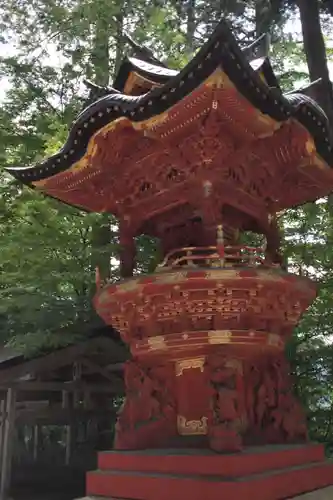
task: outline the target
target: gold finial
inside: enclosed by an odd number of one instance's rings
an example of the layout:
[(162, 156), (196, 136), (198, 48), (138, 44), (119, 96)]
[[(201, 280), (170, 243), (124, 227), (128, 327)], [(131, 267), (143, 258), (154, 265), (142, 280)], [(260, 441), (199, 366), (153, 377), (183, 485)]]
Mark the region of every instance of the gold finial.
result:
[(222, 224), (217, 226), (217, 251), (219, 255), (220, 266), (224, 268), (225, 256), (224, 239), (223, 228)]
[(223, 227), (222, 225), (218, 225), (217, 228), (217, 245), (222, 245), (224, 244), (224, 240)]

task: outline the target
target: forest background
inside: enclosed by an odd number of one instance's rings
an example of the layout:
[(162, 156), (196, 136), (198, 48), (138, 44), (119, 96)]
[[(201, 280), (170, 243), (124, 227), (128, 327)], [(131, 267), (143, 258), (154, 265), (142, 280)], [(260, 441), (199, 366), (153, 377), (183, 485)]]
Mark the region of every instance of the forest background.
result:
[[(139, 43), (151, 48), (156, 56), (174, 68), (182, 68), (207, 38), (222, 17), (227, 18), (241, 45), (245, 46), (266, 31), (271, 34), (271, 57), (282, 88), (290, 90), (321, 78), (317, 99), (333, 122), (333, 93), (329, 73), (333, 60), (333, 2), (329, 0), (106, 0), (8, 0), (0, 6), (0, 327), (1, 341), (22, 349), (28, 356), (43, 348), (52, 348), (72, 342), (100, 323), (92, 308), (91, 301), (95, 288), (95, 265), (99, 265), (105, 275), (110, 270), (112, 280), (119, 280), (117, 222), (109, 216), (83, 213), (21, 186), (6, 175), (1, 168), (10, 165), (27, 165), (55, 152), (66, 140), (68, 128), (85, 103), (89, 93), (82, 81), (87, 78), (100, 85), (109, 85), (128, 48), (124, 34), (129, 34)], [(284, 250), (291, 270), (320, 280), (319, 296), (303, 319), (287, 351), (294, 370), (298, 375), (297, 389), (309, 412), (312, 437), (333, 445), (333, 197), (283, 213), (279, 221), (283, 235)], [(142, 236), (138, 241), (137, 273), (154, 268), (156, 260), (155, 242)]]

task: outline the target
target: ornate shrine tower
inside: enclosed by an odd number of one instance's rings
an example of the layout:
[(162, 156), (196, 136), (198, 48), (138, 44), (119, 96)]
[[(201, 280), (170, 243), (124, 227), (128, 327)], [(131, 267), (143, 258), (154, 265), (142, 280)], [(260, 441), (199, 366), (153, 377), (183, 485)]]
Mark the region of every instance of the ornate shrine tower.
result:
[[(180, 73), (169, 69), (146, 53), (145, 59), (125, 58), (112, 89), (93, 88), (93, 103), (79, 115), (61, 152), (37, 166), (10, 170), (16, 178), (62, 201), (91, 211), (113, 213), (119, 220), (122, 280), (118, 283), (99, 282), (94, 302), (98, 314), (116, 329), (130, 347), (132, 358), (125, 366), (126, 399), (117, 423), (115, 452), (99, 454), (99, 471), (88, 474), (87, 489), (90, 495), (145, 500), (200, 500), (243, 499), (278, 500), (333, 483), (333, 467), (325, 461), (322, 447), (308, 444), (306, 417), (295, 396), (284, 349), (302, 314), (317, 295), (313, 282), (286, 272), (279, 249), (280, 241), (276, 215), (280, 211), (327, 195), (333, 188), (333, 155), (326, 115), (306, 94), (282, 94), (267, 57), (256, 54), (261, 42), (241, 52), (227, 26), (222, 22), (192, 61)], [(135, 236), (142, 234), (159, 238), (162, 260), (152, 275), (132, 276), (135, 263)], [(241, 242), (245, 231), (262, 235), (264, 246), (255, 249)]]

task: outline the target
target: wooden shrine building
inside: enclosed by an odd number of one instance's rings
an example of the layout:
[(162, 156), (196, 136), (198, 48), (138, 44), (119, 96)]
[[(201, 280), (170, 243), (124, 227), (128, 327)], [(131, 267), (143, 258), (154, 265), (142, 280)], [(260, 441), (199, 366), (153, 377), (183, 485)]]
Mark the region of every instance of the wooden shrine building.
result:
[(105, 327), (94, 332), (84, 341), (29, 359), (6, 348), (0, 352), (0, 405), (1, 414), (0, 433), (1, 481), (1, 500), (5, 500), (12, 486), (27, 485), (27, 480), (37, 485), (40, 480), (57, 482), (57, 470), (61, 478), (61, 483), (72, 479), (78, 474), (84, 484), (84, 471), (94, 465), (95, 450), (111, 446), (113, 438), (113, 427), (123, 391), (122, 367), (127, 355), (126, 347), (119, 341), (111, 328)]

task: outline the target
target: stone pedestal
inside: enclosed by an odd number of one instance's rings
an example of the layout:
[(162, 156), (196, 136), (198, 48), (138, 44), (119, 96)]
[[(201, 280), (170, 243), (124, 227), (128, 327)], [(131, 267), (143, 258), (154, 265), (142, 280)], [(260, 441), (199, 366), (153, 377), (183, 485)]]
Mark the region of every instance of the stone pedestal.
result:
[(276, 446), (261, 448), (250, 448), (238, 454), (218, 455), (208, 451), (186, 450), (169, 450), (133, 452), (104, 452), (99, 454), (98, 471), (87, 473), (87, 495), (103, 499), (158, 500), (215, 500), (228, 499), (247, 500), (253, 498), (257, 500), (282, 500), (327, 486), (332, 482), (333, 464), (325, 461), (323, 447), (315, 445), (305, 446)]
[[(300, 495), (301, 496), (297, 495), (296, 497), (289, 497), (289, 499), (296, 500), (332, 500), (333, 496), (333, 487), (329, 487), (327, 488), (322, 488), (312, 492)], [(101, 500), (101, 497), (92, 496), (87, 497), (89, 496), (79, 500)], [(119, 498), (116, 500), (129, 500), (127, 499), (119, 499)], [(244, 499), (239, 499), (242, 500), (247, 500), (245, 499), (249, 497), (244, 497)], [(209, 500), (206, 498), (205, 496), (205, 500)], [(114, 500), (109, 498), (108, 500)]]
[(299, 496), (295, 497), (295, 499), (293, 500), (332, 500), (333, 498), (333, 486), (330, 487), (318, 490)]

